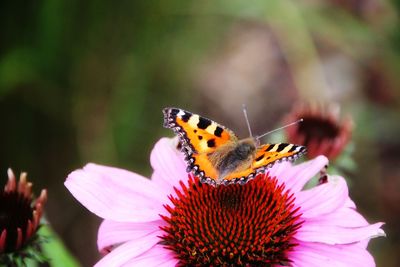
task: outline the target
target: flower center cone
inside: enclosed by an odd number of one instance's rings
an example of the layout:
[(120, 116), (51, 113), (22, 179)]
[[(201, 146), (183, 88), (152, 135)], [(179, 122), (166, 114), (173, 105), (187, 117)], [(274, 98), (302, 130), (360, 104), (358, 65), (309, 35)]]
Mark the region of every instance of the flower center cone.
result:
[(165, 206), (170, 215), (161, 217), (169, 224), (162, 228), (165, 232), (161, 243), (168, 249), (172, 250), (176, 253), (180, 266), (269, 266), (277, 263), (281, 264), (288, 263), (287, 252), (291, 250), (296, 244), (292, 242), (292, 237), (301, 224), (297, 208), (293, 205), (294, 197), (285, 188), (284, 184), (278, 185), (276, 178), (272, 178), (263, 173), (245, 185), (234, 185), (213, 187), (199, 182), (197, 178), (191, 177), (187, 186), (181, 183), (181, 190), (175, 189), (177, 196), (169, 196), (173, 204)]

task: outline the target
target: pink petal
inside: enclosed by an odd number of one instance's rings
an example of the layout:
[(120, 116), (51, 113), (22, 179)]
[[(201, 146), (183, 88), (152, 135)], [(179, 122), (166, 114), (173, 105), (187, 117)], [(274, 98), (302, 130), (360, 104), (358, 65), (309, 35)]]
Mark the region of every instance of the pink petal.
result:
[(285, 181), (287, 177), (286, 177), (290, 171), (290, 169), (294, 169), (296, 167), (292, 166), (292, 163), (290, 162), (286, 161), (278, 164), (274, 164), (269, 170), (269, 174), (272, 176), (278, 177), (277, 178), (278, 180), (282, 179), (282, 181)]
[(76, 199), (92, 212), (103, 218), (118, 221), (122, 221), (141, 222), (159, 220), (159, 213), (165, 213), (163, 206), (163, 200), (167, 199), (167, 195), (149, 180), (137, 174), (115, 168), (101, 166), (93, 164), (89, 164), (82, 170), (77, 170), (71, 173), (65, 182), (65, 185)]
[(356, 244), (344, 245), (335, 245), (335, 246), (318, 243), (299, 242), (299, 245), (294, 248), (294, 251), (290, 252), (288, 256), (294, 267), (314, 267), (329, 266), (348, 267), (350, 266), (355, 267), (371, 267), (375, 266), (374, 260), (367, 250)]
[[(160, 192), (161, 190), (158, 185), (152, 182), (147, 178), (135, 173), (122, 169), (111, 167), (93, 164), (87, 164), (84, 168), (84, 170), (93, 173), (95, 173), (107, 179), (112, 179), (116, 183), (123, 186), (139, 191), (144, 192), (152, 196), (156, 199), (160, 199), (162, 202), (166, 198), (165, 195), (160, 196)], [(139, 186), (139, 190), (137, 189)]]
[(118, 222), (107, 220), (103, 221), (99, 228), (98, 237), (98, 247), (99, 251), (102, 251), (110, 246), (114, 245), (118, 245), (124, 242), (135, 240), (139, 239), (145, 236), (160, 230), (159, 227), (165, 225), (164, 220), (160, 219), (156, 221), (144, 222), (140, 223), (126, 222)]
[(180, 180), (186, 181), (188, 178), (188, 174), (186, 171), (186, 164), (184, 161), (182, 152), (178, 151), (176, 147), (178, 143), (178, 138), (161, 138), (155, 145), (152, 151), (150, 158), (151, 165), (154, 171), (151, 179), (157, 184), (165, 189), (169, 193), (173, 193), (173, 186), (178, 186)]
[(363, 240), (357, 243), (357, 246), (358, 244), (361, 248), (366, 249), (370, 240), (371, 239), (366, 239), (364, 240)]
[(328, 164), (328, 159), (324, 156), (319, 156), (314, 159), (300, 164), (292, 167), (287, 163), (284, 165), (280, 164), (276, 164), (277, 167), (273, 168), (270, 173), (272, 175), (276, 175), (279, 180), (285, 183), (286, 187), (292, 191), (290, 192), (298, 192), (303, 189), (304, 185), (314, 176), (326, 165)]
[(160, 231), (155, 232), (132, 241), (127, 242), (121, 245), (114, 249), (108, 254), (99, 261), (94, 267), (100, 267), (121, 266), (127, 263), (132, 259), (146, 252), (156, 245), (160, 240), (157, 236), (161, 235), (164, 232)]
[(321, 224), (318, 222), (305, 222), (295, 235), (296, 239), (308, 242), (317, 242), (329, 244), (333, 245), (338, 244), (347, 244), (357, 242), (363, 240), (367, 240), (371, 238), (384, 235), (384, 232), (380, 228), (384, 223), (378, 223), (366, 226), (360, 227), (343, 227), (330, 224), (329, 223)]
[(342, 177), (336, 176), (330, 176), (327, 183), (323, 184), (307, 190), (298, 192), (295, 196), (296, 197), (295, 201), (296, 205), (300, 207), (303, 214), (302, 217), (305, 218), (310, 218), (315, 217), (332, 212), (337, 209), (343, 206), (348, 198), (348, 190), (347, 185), (345, 181)]
[(358, 227), (365, 226), (369, 225), (365, 218), (359, 213), (355, 209), (346, 207), (342, 207), (342, 208), (335, 210), (335, 212), (330, 213), (311, 218), (305, 219), (306, 223), (324, 225), (334, 226), (351, 227)]
[(141, 255), (133, 259), (132, 259), (125, 265), (126, 267), (131, 266), (159, 267), (157, 266), (164, 267), (172, 267), (177, 265), (178, 261), (178, 260), (174, 258), (175, 254), (170, 250), (165, 249), (165, 248), (160, 245), (156, 245)]
[(345, 207), (347, 207), (351, 208), (356, 209), (356, 206), (353, 200), (350, 199), (350, 197), (346, 200), (345, 205)]

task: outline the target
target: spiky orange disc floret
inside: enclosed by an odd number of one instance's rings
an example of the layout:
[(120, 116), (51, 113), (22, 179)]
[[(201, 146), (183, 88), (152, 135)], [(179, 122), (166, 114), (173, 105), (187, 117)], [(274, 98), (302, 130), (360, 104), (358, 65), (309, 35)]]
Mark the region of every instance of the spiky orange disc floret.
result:
[(301, 224), (300, 215), (294, 205), (294, 197), (285, 188), (284, 184), (278, 185), (276, 178), (272, 178), (263, 173), (245, 185), (232, 185), (215, 187), (200, 183), (197, 178), (190, 177), (187, 187), (181, 182), (181, 190), (175, 189), (176, 197), (169, 196), (173, 205), (164, 205), (171, 216), (162, 216), (168, 225), (160, 228), (165, 231), (165, 235), (161, 237), (163, 246), (175, 252), (181, 266), (270, 266), (275, 263), (283, 263), (288, 262), (287, 253), (296, 244), (292, 242), (292, 237)]

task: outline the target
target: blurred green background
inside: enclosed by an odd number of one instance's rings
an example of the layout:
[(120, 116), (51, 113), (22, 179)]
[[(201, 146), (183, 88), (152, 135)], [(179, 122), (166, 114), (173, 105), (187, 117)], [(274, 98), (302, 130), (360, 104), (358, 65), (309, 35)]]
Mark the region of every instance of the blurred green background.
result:
[(148, 157), (153, 144), (162, 136), (172, 136), (172, 132), (162, 128), (162, 107), (177, 106), (205, 115), (228, 126), (242, 137), (248, 135), (241, 108), (242, 102), (247, 104), (253, 131), (259, 133), (273, 129), (298, 101), (315, 101), (334, 102), (341, 105), (343, 113), (352, 114), (355, 124), (353, 139), (355, 145), (354, 156), (358, 168), (346, 174), (352, 195), (360, 210), (371, 222), (384, 221), (388, 237), (373, 240), (369, 247), (379, 266), (400, 266), (400, 90), (400, 28), (399, 20), (400, 2), (380, 0), (246, 1), (105, 1), (48, 0), (26, 1), (17, 0), (0, 2), (0, 123), (0, 172), (5, 183), (7, 167), (12, 167), (16, 172), (27, 171), (37, 193), (42, 188), (48, 188), (49, 200), (46, 209), (48, 220), (83, 266), (93, 265), (99, 257), (96, 247), (96, 236), (99, 219), (81, 206), (64, 188), (63, 183), (69, 172), (91, 162), (117, 166), (147, 175), (151, 173)]

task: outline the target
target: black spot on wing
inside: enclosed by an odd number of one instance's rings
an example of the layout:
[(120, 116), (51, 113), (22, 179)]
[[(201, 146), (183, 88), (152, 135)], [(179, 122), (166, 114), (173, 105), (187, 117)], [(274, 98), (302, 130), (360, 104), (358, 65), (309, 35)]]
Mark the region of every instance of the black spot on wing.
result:
[(200, 140), (204, 139), (203, 138), (203, 136), (199, 135), (198, 138)]
[(175, 108), (171, 108), (169, 111), (169, 115), (172, 117), (176, 117), (176, 116), (179, 112), (180, 110)]
[(183, 120), (181, 121), (188, 122), (192, 115), (191, 113), (185, 112), (184, 115), (182, 115), (181, 119)]
[(221, 137), (222, 131), (223, 133), (223, 128), (222, 128), (218, 126), (217, 126), (214, 132), (214, 135), (218, 137)]
[(264, 155), (261, 155), (254, 160), (259, 161), (263, 159), (264, 157)]
[(215, 147), (215, 139), (211, 139), (207, 141), (207, 146), (211, 148), (214, 147)]
[(289, 144), (282, 143), (278, 145), (278, 147), (276, 151), (279, 152), (280, 152), (285, 149), (288, 145)]
[(199, 117), (199, 121), (197, 125), (198, 127), (198, 128), (202, 129), (206, 129), (210, 124), (211, 126), (211, 120), (201, 117)]
[(265, 152), (267, 152), (271, 150), (274, 146), (272, 143), (271, 145), (267, 145), (269, 146), (265, 148)]

